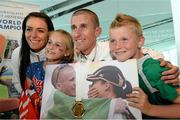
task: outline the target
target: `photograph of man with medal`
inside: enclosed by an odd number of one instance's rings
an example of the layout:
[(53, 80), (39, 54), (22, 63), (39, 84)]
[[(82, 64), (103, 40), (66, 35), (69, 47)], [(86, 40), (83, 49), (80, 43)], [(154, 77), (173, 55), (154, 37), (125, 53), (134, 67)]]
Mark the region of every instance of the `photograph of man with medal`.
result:
[[(45, 118), (52, 119), (54, 118), (59, 119), (118, 119), (141, 119), (141, 112), (137, 109), (133, 108), (129, 106), (126, 100), (126, 94), (131, 93), (134, 86), (138, 86), (138, 78), (136, 60), (129, 60), (129, 61), (122, 63), (115, 61), (106, 61), (92, 62), (82, 63), (68, 64), (52, 65), (46, 68), (46, 79), (44, 85), (43, 97), (42, 104), (41, 114), (41, 118)], [(68, 86), (66, 89), (66, 84)]]

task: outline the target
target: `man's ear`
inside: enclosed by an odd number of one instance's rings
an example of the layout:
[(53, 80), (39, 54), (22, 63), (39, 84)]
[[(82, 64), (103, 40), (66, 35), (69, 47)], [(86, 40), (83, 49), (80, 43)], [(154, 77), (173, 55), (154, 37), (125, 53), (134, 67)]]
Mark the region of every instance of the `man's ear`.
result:
[(57, 89), (60, 90), (61, 90), (62, 83), (61, 85), (61, 83), (57, 83), (56, 86)]
[(95, 33), (96, 37), (99, 37), (101, 33), (102, 30), (101, 27), (97, 26), (99, 27), (96, 27)]
[(111, 85), (112, 86), (109, 82), (105, 82), (105, 89), (106, 91), (110, 90)]

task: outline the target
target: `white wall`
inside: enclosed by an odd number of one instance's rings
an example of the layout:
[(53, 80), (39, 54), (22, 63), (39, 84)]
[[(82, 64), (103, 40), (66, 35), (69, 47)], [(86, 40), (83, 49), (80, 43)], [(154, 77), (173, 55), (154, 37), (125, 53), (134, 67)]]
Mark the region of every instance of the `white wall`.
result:
[(174, 23), (174, 27), (175, 39), (176, 43), (177, 55), (177, 60), (179, 68), (180, 66), (180, 17), (179, 13), (180, 9), (180, 0), (171, 0), (172, 10), (173, 17)]

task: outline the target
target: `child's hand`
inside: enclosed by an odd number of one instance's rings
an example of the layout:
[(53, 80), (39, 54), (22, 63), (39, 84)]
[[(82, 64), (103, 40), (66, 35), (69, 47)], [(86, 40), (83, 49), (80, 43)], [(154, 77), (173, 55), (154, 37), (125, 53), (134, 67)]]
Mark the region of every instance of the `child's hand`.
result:
[(149, 103), (148, 98), (147, 96), (141, 88), (137, 87), (136, 87), (132, 89), (134, 90), (133, 91), (132, 93), (127, 95), (127, 101), (129, 101), (128, 105), (129, 103), (129, 107), (130, 106), (140, 109), (142, 113), (143, 112), (144, 114), (148, 114), (149, 110), (150, 110), (152, 105)]
[(91, 88), (93, 87), (89, 88), (88, 94), (88, 98), (97, 98), (98, 96), (98, 90), (95, 88)]

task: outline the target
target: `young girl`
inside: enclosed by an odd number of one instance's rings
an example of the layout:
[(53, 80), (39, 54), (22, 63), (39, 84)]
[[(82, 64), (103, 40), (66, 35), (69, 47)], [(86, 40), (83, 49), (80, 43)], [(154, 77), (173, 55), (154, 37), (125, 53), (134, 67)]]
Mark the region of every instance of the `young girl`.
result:
[[(137, 19), (131, 16), (123, 14), (118, 14), (115, 19), (111, 24), (109, 33), (110, 35), (110, 44), (109, 42), (110, 51), (113, 57), (119, 61), (123, 62), (129, 59), (138, 59), (138, 66), (139, 82), (140, 88), (134, 88), (134, 90), (139, 92), (128, 95), (128, 99), (131, 103), (129, 104), (134, 107), (138, 108), (145, 114), (147, 114), (142, 117), (145, 118), (154, 118), (150, 116), (153, 116), (161, 118), (175, 118), (180, 117), (180, 116), (179, 112), (175, 112), (175, 109), (176, 110), (180, 111), (178, 109), (180, 105), (180, 92), (178, 92), (180, 88), (178, 86), (176, 87), (169, 84), (165, 84), (161, 79), (161, 72), (165, 71), (166, 69), (165, 67), (161, 67), (159, 61), (157, 60), (152, 59), (149, 55), (145, 54), (142, 53), (141, 48), (142, 47), (144, 43), (144, 39), (142, 29), (140, 24)], [(148, 101), (144, 94), (144, 91), (148, 96)]]
[[(21, 94), (19, 110), (20, 110), (20, 118), (22, 119), (27, 118), (25, 119), (39, 118), (40, 114), (41, 103), (43, 87), (44, 80), (45, 74), (45, 68), (47, 65), (54, 64), (58, 64), (69, 63), (73, 62), (74, 52), (74, 46), (73, 41), (71, 35), (67, 32), (63, 30), (58, 30), (50, 32), (48, 42), (45, 48), (46, 60), (46, 61), (37, 62), (30, 65), (27, 69), (26, 74), (25, 91)], [(23, 109), (26, 107), (27, 105), (27, 109)]]

